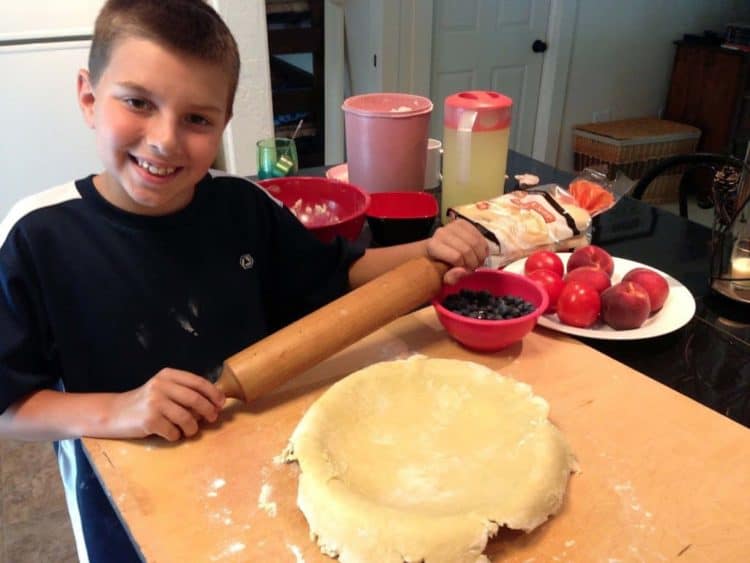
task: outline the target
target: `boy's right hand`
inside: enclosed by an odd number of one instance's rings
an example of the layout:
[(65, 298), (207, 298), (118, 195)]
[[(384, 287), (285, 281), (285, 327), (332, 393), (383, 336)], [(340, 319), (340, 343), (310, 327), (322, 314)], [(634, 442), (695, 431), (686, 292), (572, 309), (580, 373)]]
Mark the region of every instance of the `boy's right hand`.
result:
[(124, 437), (144, 437), (155, 434), (171, 441), (195, 435), (198, 431), (201, 418), (211, 423), (216, 420), (225, 401), (225, 397), (219, 389), (207, 380), (193, 373), (170, 368), (164, 368), (142, 386), (131, 391), (117, 394), (112, 405), (109, 422), (111, 431)]

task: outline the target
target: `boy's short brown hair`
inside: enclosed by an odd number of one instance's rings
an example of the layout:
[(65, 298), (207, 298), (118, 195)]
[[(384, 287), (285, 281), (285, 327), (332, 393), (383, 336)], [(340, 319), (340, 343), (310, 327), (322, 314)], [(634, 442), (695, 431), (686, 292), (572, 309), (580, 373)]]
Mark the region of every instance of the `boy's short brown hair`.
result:
[(108, 0), (97, 16), (88, 62), (91, 81), (95, 85), (109, 62), (112, 50), (118, 40), (127, 37), (139, 37), (153, 41), (165, 47), (223, 67), (229, 78), (228, 116), (232, 114), (233, 102), (239, 78), (240, 59), (236, 41), (223, 20), (204, 0)]

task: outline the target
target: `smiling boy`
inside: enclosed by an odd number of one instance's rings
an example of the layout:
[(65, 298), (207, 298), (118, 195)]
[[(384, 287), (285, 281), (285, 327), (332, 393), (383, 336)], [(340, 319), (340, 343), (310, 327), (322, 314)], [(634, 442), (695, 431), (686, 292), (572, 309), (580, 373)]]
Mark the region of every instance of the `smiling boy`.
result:
[(171, 441), (197, 434), (201, 421), (216, 421), (225, 398), (204, 376), (229, 356), (283, 326), (412, 257), (427, 255), (454, 265), (446, 282), (481, 264), (488, 253), (485, 239), (467, 222), (458, 221), (438, 230), (431, 239), (407, 245), (363, 251), (339, 239), (328, 245), (320, 243), (278, 202), (246, 179), (209, 173), (232, 110), (240, 63), (234, 38), (216, 13), (201, 0), (109, 0), (98, 16), (87, 70), (79, 71), (77, 88), (84, 119), (94, 131), (104, 171), (27, 198), (16, 205), (0, 227), (0, 437), (27, 440), (55, 440), (80, 560), (84, 561), (138, 561), (137, 554), (94, 475), (78, 437), (136, 438), (157, 435)]

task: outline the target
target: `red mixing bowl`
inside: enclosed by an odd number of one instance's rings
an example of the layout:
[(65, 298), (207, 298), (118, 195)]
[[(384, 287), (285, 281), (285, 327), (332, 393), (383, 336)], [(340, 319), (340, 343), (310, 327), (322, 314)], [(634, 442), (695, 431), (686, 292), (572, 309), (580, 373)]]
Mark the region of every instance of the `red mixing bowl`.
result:
[(328, 242), (339, 236), (351, 240), (358, 238), (365, 220), (365, 213), (370, 204), (370, 195), (353, 184), (321, 177), (290, 176), (263, 180), (258, 183), (290, 209), (313, 234), (321, 241)]
[[(535, 282), (521, 275), (500, 270), (482, 268), (462, 278), (455, 285), (444, 285), (439, 294), (432, 302), (441, 323), (449, 334), (456, 340), (468, 348), (483, 352), (493, 352), (506, 347), (520, 340), (533, 329), (539, 317), (548, 305), (548, 297), (545, 291)], [(460, 292), (461, 288), (476, 291), (484, 290), (496, 296), (514, 295), (531, 303), (536, 308), (530, 313), (514, 319), (494, 320), (480, 320), (461, 315), (445, 308), (441, 303), (448, 295)]]
[(371, 204), (366, 214), (367, 220), (374, 242), (382, 246), (387, 246), (406, 243), (424, 239), (429, 236), (435, 224), (439, 210), (436, 198), (429, 192), (377, 192), (371, 194)]

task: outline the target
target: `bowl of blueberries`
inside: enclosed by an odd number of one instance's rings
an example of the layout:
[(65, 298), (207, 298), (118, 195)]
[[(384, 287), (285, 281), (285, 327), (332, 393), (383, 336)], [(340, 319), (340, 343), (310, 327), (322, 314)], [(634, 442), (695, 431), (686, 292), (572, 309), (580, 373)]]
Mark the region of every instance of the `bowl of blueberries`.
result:
[(548, 295), (538, 284), (525, 276), (500, 270), (481, 268), (460, 279), (455, 285), (444, 285), (432, 303), (442, 325), (455, 340), (470, 349), (483, 352), (495, 352), (520, 340), (533, 329), (539, 317), (548, 306)]

